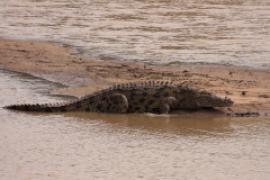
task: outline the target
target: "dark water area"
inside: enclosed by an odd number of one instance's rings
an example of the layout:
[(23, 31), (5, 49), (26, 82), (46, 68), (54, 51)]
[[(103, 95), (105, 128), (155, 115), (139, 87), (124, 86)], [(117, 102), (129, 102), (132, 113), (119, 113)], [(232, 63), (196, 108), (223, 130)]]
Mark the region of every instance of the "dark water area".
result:
[[(103, 179), (197, 179), (218, 180), (236, 179), (251, 180), (255, 179), (266, 180), (270, 179), (270, 118), (231, 118), (212, 115), (202, 115), (196, 116), (192, 114), (180, 115), (171, 115), (133, 114), (129, 115), (82, 113), (70, 113), (48, 114), (15, 112), (0, 108), (0, 176), (2, 180), (59, 179)], [(33, 103), (40, 102), (54, 102), (67, 100), (60, 97), (54, 97), (47, 95), (50, 90), (60, 86), (57, 84), (48, 82), (44, 80), (5, 71), (0, 71), (0, 107), (8, 104), (29, 102)]]
[(148, 63), (191, 62), (230, 64), (270, 70), (270, 0), (166, 0), (126, 0), (46, 0), (0, 0), (0, 36), (6, 38), (44, 40), (61, 42), (77, 47), (84, 55), (98, 58), (141, 62)]

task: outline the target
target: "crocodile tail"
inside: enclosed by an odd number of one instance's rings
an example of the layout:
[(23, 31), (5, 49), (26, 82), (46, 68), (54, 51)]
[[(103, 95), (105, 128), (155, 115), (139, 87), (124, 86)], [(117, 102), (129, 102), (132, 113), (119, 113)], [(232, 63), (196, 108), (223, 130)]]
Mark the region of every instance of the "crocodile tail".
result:
[(5, 106), (4, 108), (6, 109), (22, 111), (37, 112), (64, 112), (68, 110), (68, 106), (67, 105), (53, 104), (55, 105), (47, 104), (21, 104), (17, 105), (13, 105)]

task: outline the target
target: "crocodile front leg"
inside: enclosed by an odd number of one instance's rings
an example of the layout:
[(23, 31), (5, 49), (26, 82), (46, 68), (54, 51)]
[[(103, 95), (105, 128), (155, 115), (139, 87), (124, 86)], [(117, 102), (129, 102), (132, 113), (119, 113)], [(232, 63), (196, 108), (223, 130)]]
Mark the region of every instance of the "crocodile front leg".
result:
[(169, 96), (171, 97), (164, 98), (163, 102), (160, 104), (160, 113), (163, 114), (167, 114), (175, 107), (176, 103), (176, 101), (177, 101), (175, 97)]
[(170, 108), (169, 104), (165, 103), (162, 103), (160, 106), (159, 112), (160, 111), (159, 113), (162, 114), (168, 114), (170, 112)]

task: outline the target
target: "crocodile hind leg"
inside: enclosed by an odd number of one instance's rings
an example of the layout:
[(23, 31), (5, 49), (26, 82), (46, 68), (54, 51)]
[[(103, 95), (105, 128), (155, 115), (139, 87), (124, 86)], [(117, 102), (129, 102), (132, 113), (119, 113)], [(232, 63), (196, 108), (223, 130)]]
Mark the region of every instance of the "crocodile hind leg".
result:
[(113, 113), (126, 113), (128, 110), (128, 101), (125, 95), (120, 93), (116, 93), (108, 97), (107, 111)]

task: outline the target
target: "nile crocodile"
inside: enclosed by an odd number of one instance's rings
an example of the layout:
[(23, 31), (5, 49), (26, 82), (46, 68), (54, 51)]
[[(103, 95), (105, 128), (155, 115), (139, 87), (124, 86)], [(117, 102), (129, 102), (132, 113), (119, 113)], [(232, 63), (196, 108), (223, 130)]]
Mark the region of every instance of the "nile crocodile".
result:
[(177, 110), (194, 110), (204, 108), (227, 107), (232, 105), (233, 101), (228, 98), (224, 98), (218, 97), (212, 93), (187, 86), (166, 81), (145, 81), (141, 82), (136, 82), (120, 84), (115, 85), (109, 88), (98, 91), (92, 94), (73, 101), (68, 103), (51, 105), (49, 104), (33, 104), (11, 105), (4, 107), (8, 109), (24, 111), (49, 112), (58, 112), (81, 111), (117, 113), (135, 113), (133, 112), (142, 113), (146, 112), (155, 113), (168, 113)]

